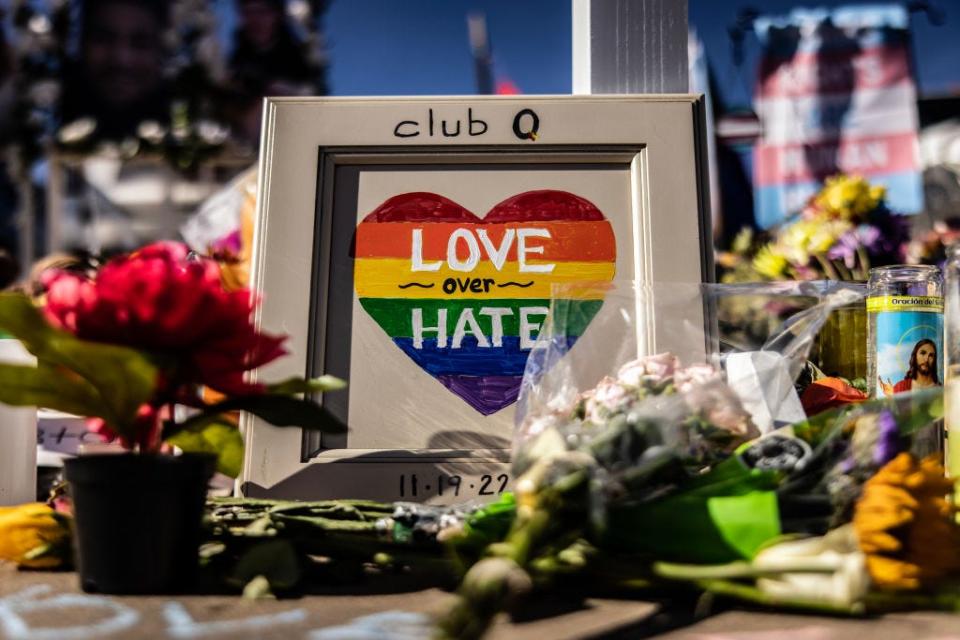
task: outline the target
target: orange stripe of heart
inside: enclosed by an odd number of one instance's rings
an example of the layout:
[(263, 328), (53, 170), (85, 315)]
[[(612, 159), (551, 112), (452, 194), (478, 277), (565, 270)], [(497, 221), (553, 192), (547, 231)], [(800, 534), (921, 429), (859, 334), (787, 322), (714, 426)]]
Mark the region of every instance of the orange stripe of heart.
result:
[[(530, 246), (544, 247), (544, 253), (529, 255), (539, 261), (614, 261), (616, 252), (615, 239), (610, 223), (606, 220), (583, 222), (502, 223), (484, 224), (402, 222), (365, 222), (357, 225), (356, 258), (402, 258), (411, 259), (413, 229), (422, 229), (422, 259), (426, 261), (444, 260), (447, 256), (448, 239), (455, 229), (462, 228), (474, 233), (482, 228), (486, 231), (494, 247), (499, 248), (507, 229), (531, 228), (546, 229), (551, 235), (550, 239), (536, 237)], [(517, 261), (517, 243), (515, 238), (505, 260)], [(462, 258), (466, 250), (461, 244), (458, 255)], [(489, 258), (485, 250), (481, 249), (483, 258)]]

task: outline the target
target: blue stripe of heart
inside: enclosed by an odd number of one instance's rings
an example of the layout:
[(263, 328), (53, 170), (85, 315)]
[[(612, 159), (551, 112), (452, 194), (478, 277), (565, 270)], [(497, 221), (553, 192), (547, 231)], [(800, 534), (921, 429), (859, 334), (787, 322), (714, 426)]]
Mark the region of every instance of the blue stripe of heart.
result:
[[(502, 341), (503, 347), (479, 347), (475, 337), (467, 336), (463, 340), (460, 348), (454, 349), (449, 346), (449, 338), (445, 348), (437, 348), (437, 339), (425, 339), (421, 349), (414, 348), (412, 338), (393, 338), (394, 343), (431, 375), (451, 375), (474, 376), (497, 375), (523, 375), (530, 349), (521, 350), (519, 337), (503, 336)], [(568, 347), (572, 345), (577, 337), (568, 337)]]

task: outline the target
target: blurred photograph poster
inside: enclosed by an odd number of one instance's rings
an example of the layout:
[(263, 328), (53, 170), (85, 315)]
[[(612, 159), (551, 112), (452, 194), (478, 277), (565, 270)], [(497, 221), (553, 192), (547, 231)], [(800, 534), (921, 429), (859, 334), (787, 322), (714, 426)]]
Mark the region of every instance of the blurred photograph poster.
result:
[(762, 49), (755, 92), (755, 107), (763, 128), (754, 153), (754, 181), (757, 224), (766, 229), (799, 210), (827, 177), (840, 172), (859, 175), (886, 187), (889, 206), (898, 213), (916, 213), (923, 208), (917, 127), (916, 89), (909, 58), (908, 13), (902, 5), (796, 10), (785, 16), (756, 18), (755, 27)]

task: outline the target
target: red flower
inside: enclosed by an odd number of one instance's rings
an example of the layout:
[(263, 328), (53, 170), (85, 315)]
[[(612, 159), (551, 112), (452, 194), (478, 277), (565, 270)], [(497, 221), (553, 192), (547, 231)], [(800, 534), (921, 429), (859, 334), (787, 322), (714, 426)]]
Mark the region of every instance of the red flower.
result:
[(118, 434), (101, 418), (95, 417), (87, 418), (86, 423), (89, 430), (96, 433), (109, 442), (119, 439), (122, 446), (126, 449), (131, 450), (138, 446), (141, 451), (153, 452), (159, 450), (161, 445), (162, 415), (160, 410), (148, 404), (143, 404), (139, 409), (136, 420), (136, 428), (130, 436)]
[(251, 324), (251, 314), (258, 301), (248, 290), (224, 291), (218, 265), (211, 260), (189, 256), (189, 249), (180, 243), (162, 242), (150, 245), (135, 253), (113, 259), (103, 266), (92, 280), (71, 273), (57, 272), (47, 278), (46, 316), (51, 323), (88, 340), (125, 345), (175, 358), (175, 365), (168, 374), (170, 384), (198, 383), (227, 394), (247, 394), (262, 391), (262, 385), (251, 385), (242, 380), (245, 372), (270, 362), (285, 353), (281, 346), (285, 338), (261, 333)]

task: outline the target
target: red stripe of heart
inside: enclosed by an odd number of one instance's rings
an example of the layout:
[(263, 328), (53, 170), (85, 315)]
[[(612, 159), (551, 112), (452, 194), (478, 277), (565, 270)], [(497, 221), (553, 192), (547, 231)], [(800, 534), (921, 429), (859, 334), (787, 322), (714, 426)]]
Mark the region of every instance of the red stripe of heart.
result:
[(460, 205), (440, 195), (427, 192), (406, 193), (390, 198), (365, 217), (363, 222), (459, 222), (466, 223), (541, 222), (555, 220), (575, 220), (582, 221), (605, 220), (603, 214), (590, 202), (569, 192), (557, 190), (537, 190), (523, 193), (509, 198), (494, 206), (482, 220)]

